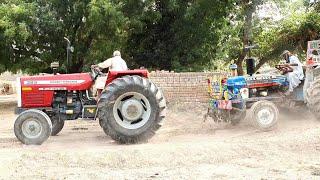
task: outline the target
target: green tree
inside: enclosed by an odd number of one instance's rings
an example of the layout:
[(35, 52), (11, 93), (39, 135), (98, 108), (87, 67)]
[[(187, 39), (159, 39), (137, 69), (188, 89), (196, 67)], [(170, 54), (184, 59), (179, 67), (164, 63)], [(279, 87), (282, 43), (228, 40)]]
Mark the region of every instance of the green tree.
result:
[(289, 1), (283, 9), (288, 15), (270, 29), (264, 31), (257, 37), (257, 41), (261, 43), (263, 48), (262, 48), (259, 55), (259, 62), (256, 67), (259, 68), (264, 64), (270, 62), (279, 62), (279, 55), (284, 49), (288, 49), (292, 51), (300, 56), (303, 61), (306, 55), (307, 43), (308, 41), (315, 40), (320, 38), (319, 34), (320, 30), (320, 15), (316, 8), (312, 7), (305, 1), (301, 0), (302, 1), (296, 1), (296, 3), (289, 6)]
[(6, 0), (0, 6), (1, 64), (0, 71), (7, 70), (14, 71), (20, 69), (30, 73), (49, 72), (49, 64), (54, 61), (59, 61), (64, 71), (66, 70), (66, 44), (64, 37), (69, 38), (75, 50), (71, 55), (70, 72), (87, 71), (90, 64), (96, 63), (109, 57), (115, 49), (124, 50), (124, 57), (132, 67), (146, 66), (156, 69), (182, 70), (201, 70), (216, 58), (216, 47), (220, 39), (221, 29), (225, 22), (225, 18), (233, 2), (232, 0), (224, 1), (216, 1), (202, 0), (196, 1), (186, 0), (127, 0), (123, 1), (117, 0), (70, 0), (66, 1), (56, 0)]
[(110, 1), (98, 0), (72, 0), (68, 1), (54, 0), (33, 0), (9, 1), (5, 3), (0, 4), (0, 14), (2, 14), (0, 21), (0, 36), (3, 40), (2, 47), (4, 47), (1, 56), (1, 62), (3, 69), (14, 70), (21, 69), (30, 73), (34, 73), (44, 71), (48, 71), (49, 64), (53, 61), (59, 61), (65, 71), (66, 69), (66, 44), (63, 37), (68, 37), (75, 49), (71, 56), (70, 72), (79, 72), (89, 64), (94, 63), (94, 60), (101, 60), (109, 56), (114, 49), (121, 47), (126, 35), (125, 27), (127, 19), (119, 9), (122, 5), (119, 3), (114, 3)]
[(138, 66), (144, 66), (154, 68), (170, 70), (184, 71), (203, 70), (216, 55), (215, 48), (220, 40), (219, 31), (225, 22), (225, 18), (228, 14), (232, 1), (215, 1), (201, 0), (197, 1), (185, 0), (157, 0), (155, 1), (146, 1), (142, 12), (133, 11), (129, 16), (131, 17), (129, 28), (130, 30), (126, 50), (130, 55), (130, 59)]
[[(307, 41), (318, 39), (320, 30), (319, 27), (319, 3), (310, 5), (307, 1), (303, 0), (291, 1), (265, 1), (261, 4), (257, 1), (258, 4), (255, 9), (251, 20), (248, 18), (251, 22), (251, 29), (246, 28), (246, 17), (248, 16), (248, 12), (246, 9), (246, 4), (239, 4), (235, 8), (234, 14), (230, 16), (230, 25), (224, 28), (226, 35), (223, 36), (221, 44), (225, 44), (219, 50), (221, 59), (225, 59), (227, 63), (233, 62), (237, 63), (240, 68), (240, 73), (243, 73), (243, 61), (248, 53), (242, 50), (248, 41), (254, 44), (258, 44), (260, 48), (252, 53), (254, 57), (257, 57), (257, 70), (267, 63), (270, 64), (278, 63), (280, 59), (279, 55), (286, 49), (290, 50), (299, 55), (303, 59), (305, 56), (306, 52)], [(269, 3), (273, 3), (277, 7), (276, 11), (281, 14), (281, 19), (276, 20), (272, 17), (262, 18), (258, 16), (259, 8), (264, 6)], [(250, 7), (254, 5), (253, 3), (249, 3)], [(246, 36), (246, 31), (248, 35)]]
[[(274, 54), (274, 52), (270, 52), (268, 44), (274, 40), (274, 36), (268, 37), (266, 36), (275, 29), (275, 25), (279, 22), (271, 17), (265, 18), (259, 16), (264, 13), (258, 12), (262, 7), (274, 5), (274, 6), (279, 7), (283, 5), (287, 1), (270, 0), (266, 1), (258, 0), (238, 0), (236, 4), (233, 8), (232, 13), (228, 17), (229, 23), (224, 26), (223, 31), (225, 33), (222, 37), (221, 45), (219, 48), (219, 59), (225, 60), (225, 66), (231, 62), (236, 63), (238, 66), (239, 74), (243, 74), (244, 61), (248, 55), (248, 51), (244, 50), (246, 46), (256, 44), (260, 45), (260, 50), (253, 50), (253, 55), (259, 57), (259, 59), (268, 59), (269, 54)], [(263, 65), (264, 63), (260, 64)]]
[[(218, 1), (200, 0), (196, 1), (188, 0), (70, 0), (66, 1), (56, 0), (3, 0), (0, 7), (0, 72), (7, 70), (15, 71), (21, 69), (30, 73), (49, 72), (49, 64), (54, 61), (59, 61), (62, 66), (62, 70), (66, 71), (66, 44), (64, 37), (69, 38), (75, 50), (71, 55), (70, 72), (88, 71), (91, 64), (99, 62), (109, 57), (115, 49), (121, 50), (130, 67), (134, 68), (142, 66), (153, 69), (162, 69), (180, 71), (198, 71), (217, 68), (227, 62), (233, 61), (239, 65), (241, 74), (247, 52), (242, 49), (252, 43), (260, 44), (260, 49), (253, 52), (254, 56), (258, 57), (258, 68), (268, 62), (276, 62), (281, 51), (285, 49), (295, 50), (298, 54), (304, 54), (306, 46), (306, 41), (319, 38), (319, 2), (311, 5), (304, 0), (290, 1), (270, 0), (266, 1), (258, 0), (236, 0)], [(271, 18), (259, 18), (259, 9), (269, 3), (276, 4), (283, 17), (281, 21)]]
[[(29, 3), (21, 1), (10, 0), (6, 0), (6, 1), (0, 4), (0, 63), (0, 73), (7, 69), (13, 70), (20, 69), (17, 64), (20, 58), (16, 53), (20, 48), (19, 44), (24, 44), (33, 36), (28, 26), (31, 22), (30, 16), (33, 16), (35, 7), (33, 3)], [(30, 57), (20, 57), (27, 59)], [(21, 63), (23, 66), (24, 62)]]

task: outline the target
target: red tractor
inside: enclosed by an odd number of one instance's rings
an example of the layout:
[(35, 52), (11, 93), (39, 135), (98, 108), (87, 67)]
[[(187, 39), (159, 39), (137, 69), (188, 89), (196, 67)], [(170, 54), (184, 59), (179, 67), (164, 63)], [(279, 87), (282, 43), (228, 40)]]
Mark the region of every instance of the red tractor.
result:
[(97, 99), (92, 96), (92, 88), (95, 81), (98, 76), (105, 76), (99, 70), (92, 68), (92, 73), (64, 74), (56, 74), (22, 77), (17, 79), (18, 105), (16, 112), (18, 115), (14, 125), (14, 132), (17, 138), (24, 144), (41, 144), (48, 139), (50, 135), (56, 135), (62, 130), (65, 121), (79, 119), (98, 120), (105, 133), (118, 142), (127, 144), (132, 143), (144, 142), (153, 136), (157, 130), (161, 127), (161, 121), (165, 118), (166, 101), (160, 89), (152, 82), (148, 78), (148, 70), (130, 70), (121, 72), (109, 71), (105, 88)]

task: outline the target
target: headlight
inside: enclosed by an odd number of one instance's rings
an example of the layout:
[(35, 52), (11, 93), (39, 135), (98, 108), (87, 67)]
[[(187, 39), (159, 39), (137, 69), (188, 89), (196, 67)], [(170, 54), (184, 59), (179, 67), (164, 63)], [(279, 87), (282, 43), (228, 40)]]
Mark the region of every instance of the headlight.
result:
[(16, 79), (16, 87), (17, 99), (18, 107), (21, 107), (22, 106), (21, 91), (21, 81), (19, 77)]
[(242, 99), (248, 99), (249, 97), (249, 89), (247, 88), (242, 88), (240, 91), (240, 92)]

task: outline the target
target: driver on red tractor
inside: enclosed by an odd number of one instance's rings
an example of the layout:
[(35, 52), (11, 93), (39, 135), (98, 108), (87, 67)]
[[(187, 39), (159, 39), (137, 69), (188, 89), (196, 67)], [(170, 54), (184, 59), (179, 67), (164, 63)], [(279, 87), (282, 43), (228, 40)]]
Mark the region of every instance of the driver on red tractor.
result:
[[(94, 68), (104, 69), (109, 68), (109, 71), (124, 71), (128, 70), (128, 68), (126, 62), (121, 58), (121, 54), (120, 51), (114, 51), (113, 56), (113, 57), (106, 60), (96, 65), (92, 65), (93, 69)], [(105, 84), (107, 80), (107, 76), (99, 76), (96, 81), (95, 84), (95, 88), (97, 91), (97, 97), (99, 97), (102, 91), (105, 87)]]
[(286, 95), (288, 95), (292, 92), (294, 88), (298, 87), (301, 82), (304, 78), (304, 74), (302, 64), (297, 57), (293, 55), (290, 51), (286, 50), (280, 55), (285, 59), (286, 63), (287, 64), (279, 65), (279, 68), (283, 70), (284, 74), (286, 74), (289, 82), (289, 89), (287, 93), (286, 91)]

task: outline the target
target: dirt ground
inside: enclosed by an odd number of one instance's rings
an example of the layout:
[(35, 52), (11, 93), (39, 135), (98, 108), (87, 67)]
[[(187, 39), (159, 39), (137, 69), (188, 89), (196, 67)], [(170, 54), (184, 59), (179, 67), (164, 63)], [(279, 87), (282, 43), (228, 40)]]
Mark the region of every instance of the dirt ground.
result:
[(200, 108), (170, 108), (164, 125), (157, 134), (148, 144), (130, 145), (119, 145), (106, 136), (96, 121), (75, 121), (67, 122), (65, 127), (58, 136), (52, 137), (41, 146), (26, 146), (17, 141), (13, 133), (13, 126), (15, 117), (12, 113), (14, 106), (2, 105), (0, 109), (0, 179), (151, 179), (155, 178), (160, 179), (320, 179), (320, 122), (312, 118), (309, 114), (293, 113), (281, 116), (278, 128), (268, 132), (260, 132), (253, 128), (246, 120), (235, 126), (224, 124), (216, 124), (212, 121), (203, 122), (202, 116), (206, 109)]

